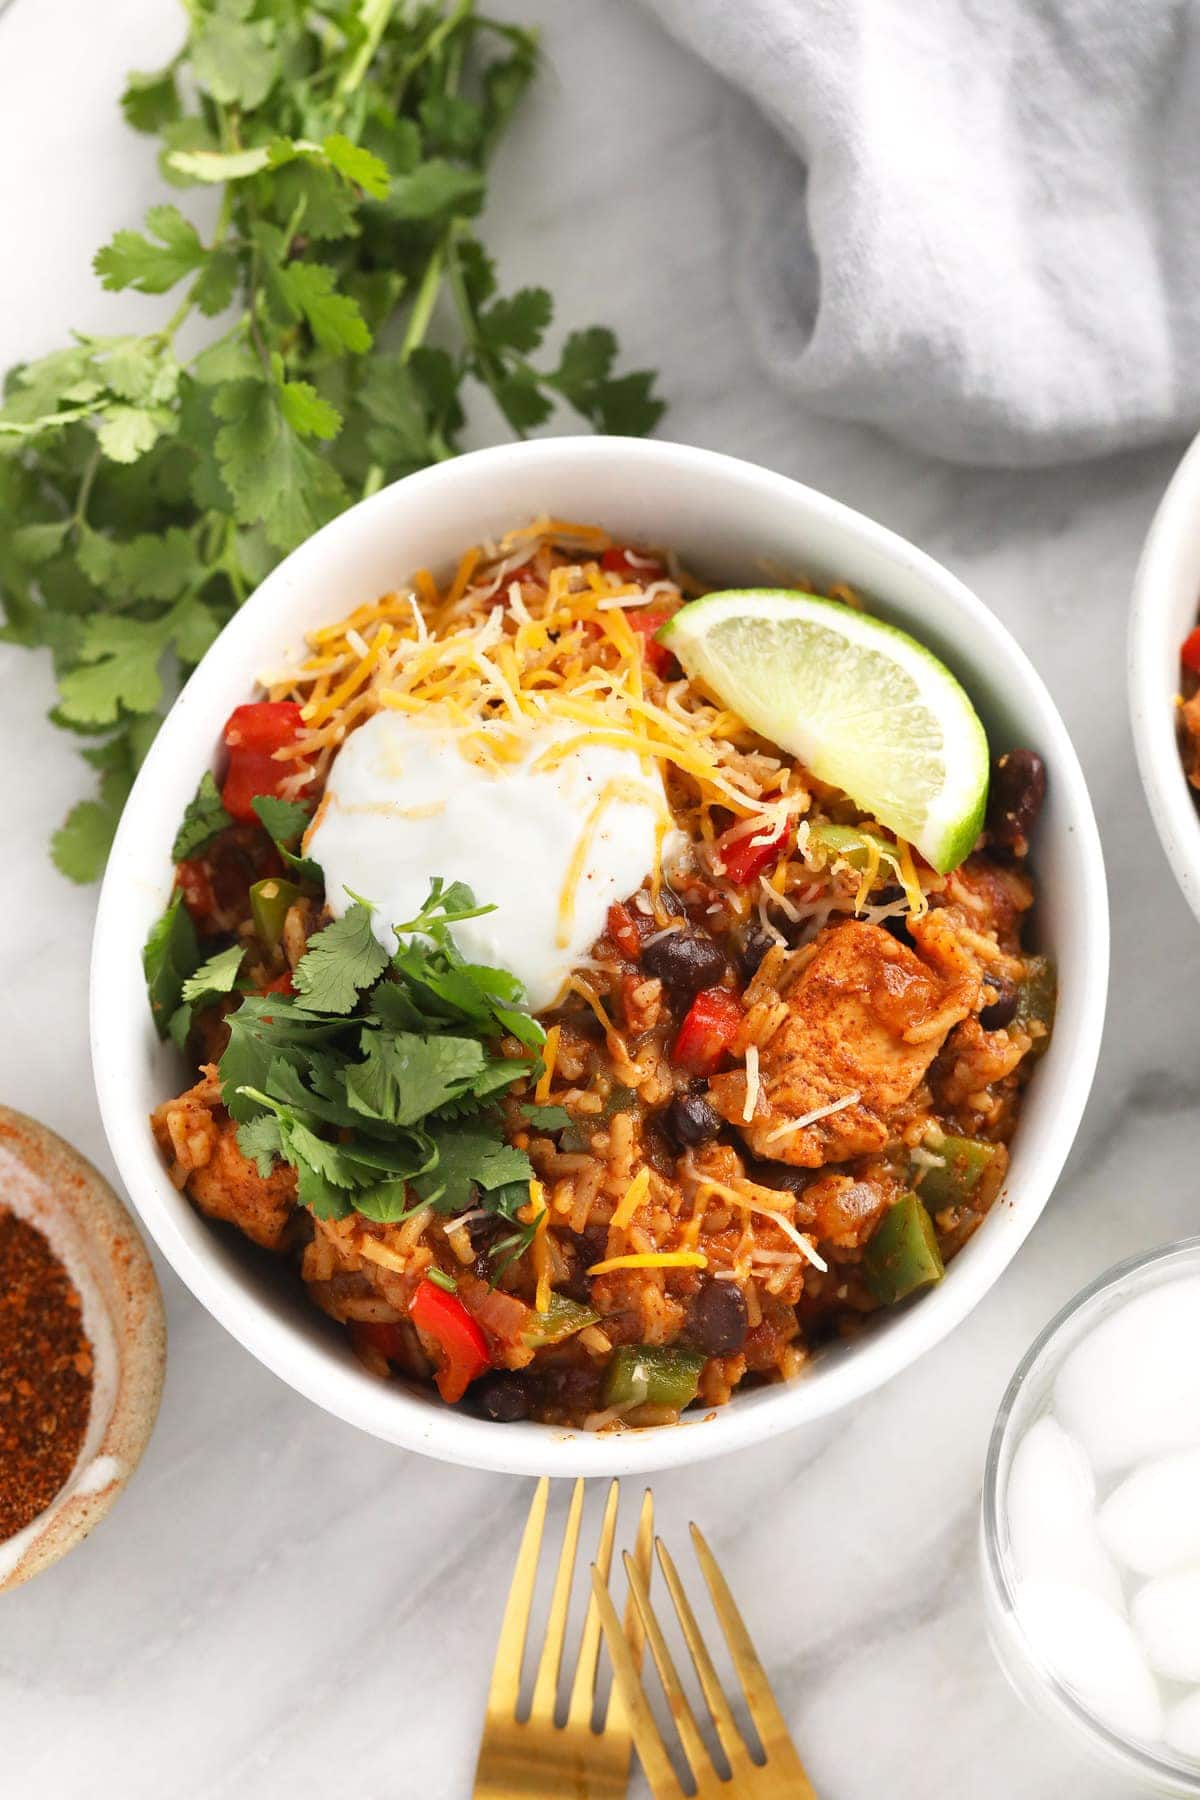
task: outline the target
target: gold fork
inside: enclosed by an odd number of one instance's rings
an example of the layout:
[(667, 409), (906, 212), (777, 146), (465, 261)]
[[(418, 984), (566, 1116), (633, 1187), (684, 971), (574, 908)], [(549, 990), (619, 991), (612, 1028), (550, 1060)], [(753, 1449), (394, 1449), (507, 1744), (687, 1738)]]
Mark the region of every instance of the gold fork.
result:
[[(792, 1742), (746, 1628), (719, 1567), (697, 1526), (690, 1526), (695, 1550), (765, 1757), (761, 1763), (753, 1760), (740, 1732), (671, 1556), (660, 1538), (656, 1542), (657, 1556), (730, 1773), (729, 1780), (718, 1774), (702, 1738), (650, 1600), (645, 1572), (627, 1555), (624, 1560), (629, 1584), (695, 1784), (696, 1800), (817, 1800), (814, 1790)], [(684, 1790), (674, 1770), (607, 1589), (607, 1573), (598, 1563), (592, 1569), (593, 1589), (615, 1675), (615, 1684), (630, 1718), (637, 1751), (655, 1800), (684, 1800)]]
[[(594, 1593), (589, 1600), (564, 1724), (556, 1725), (555, 1712), (584, 1494), (584, 1480), (575, 1482), (552, 1593), (548, 1620), (528, 1716), (518, 1718), (519, 1690), (550, 1484), (544, 1476), (537, 1485), (523, 1536), (499, 1638), (474, 1789), (474, 1800), (625, 1800), (633, 1745), (629, 1720), (617, 1690), (612, 1688), (601, 1731), (592, 1728), (601, 1637), (599, 1605)], [(636, 1569), (644, 1593), (650, 1576), (653, 1526), (652, 1496), (647, 1490), (642, 1504), (634, 1556), (625, 1555), (626, 1567)], [(618, 1482), (612, 1481), (606, 1501), (594, 1569), (607, 1581), (611, 1563), (619, 1494)], [(641, 1628), (631, 1601), (626, 1614), (625, 1652), (636, 1679), (642, 1648)], [(615, 1620), (616, 1616), (605, 1588), (604, 1597)]]

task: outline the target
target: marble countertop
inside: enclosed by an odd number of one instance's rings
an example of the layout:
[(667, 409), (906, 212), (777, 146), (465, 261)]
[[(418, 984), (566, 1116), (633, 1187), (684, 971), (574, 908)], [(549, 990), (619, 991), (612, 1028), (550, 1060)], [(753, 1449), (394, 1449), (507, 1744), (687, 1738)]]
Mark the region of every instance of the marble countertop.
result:
[[(1078, 745), (1098, 808), (1115, 908), (1109, 1023), (1091, 1106), (1065, 1176), (1038, 1228), (998, 1286), (948, 1342), (817, 1438), (783, 1437), (733, 1461), (661, 1475), (654, 1484), (669, 1541), (695, 1516), (710, 1536), (746, 1613), (820, 1794), (843, 1800), (1057, 1800), (1067, 1791), (1113, 1800), (1119, 1795), (1013, 1698), (985, 1641), (975, 1548), (985, 1441), (1007, 1376), (1041, 1323), (1086, 1279), (1121, 1256), (1195, 1230), (1191, 1115), (1200, 1021), (1179, 997), (1200, 979), (1200, 934), (1177, 893), (1143, 805), (1126, 717), (1123, 634), (1137, 550), (1178, 448), (1050, 473), (976, 473), (932, 463), (877, 436), (798, 414), (756, 369), (735, 313), (728, 276), (721, 83), (665, 38), (631, 0), (525, 0), (511, 13), (545, 23), (548, 68), (498, 164), (486, 236), (514, 280), (544, 280), (558, 295), (562, 321), (612, 320), (631, 359), (661, 367), (672, 437), (744, 455), (811, 482), (910, 536), (964, 577), (1012, 628), (1046, 677)], [(170, 1361), (160, 1423), (141, 1470), (113, 1515), (79, 1552), (1, 1603), (0, 1722), (5, 1792), (15, 1799), (323, 1800), (349, 1785), (359, 1800), (456, 1800), (468, 1792), (495, 1631), (529, 1487), (408, 1456), (329, 1418), (286, 1388), (224, 1334), (158, 1259), (170, 1318)], [(109, 327), (145, 301), (102, 294), (88, 272), (92, 250), (156, 196), (152, 153), (123, 128), (114, 102), (126, 66), (150, 67), (176, 43), (178, 20), (162, 0), (20, 0), (0, 25), (0, 240), (6, 245), (0, 364), (57, 345), (71, 326)], [(70, 740), (45, 724), (52, 684), (44, 662), (0, 645), (0, 744), (6, 748), (5, 862), (19, 900), (8, 908), (0, 1015), (0, 1099), (44, 1119), (112, 1173), (95, 1105), (87, 1053), (86, 982), (94, 893), (63, 882), (46, 858), (46, 834), (87, 784)]]

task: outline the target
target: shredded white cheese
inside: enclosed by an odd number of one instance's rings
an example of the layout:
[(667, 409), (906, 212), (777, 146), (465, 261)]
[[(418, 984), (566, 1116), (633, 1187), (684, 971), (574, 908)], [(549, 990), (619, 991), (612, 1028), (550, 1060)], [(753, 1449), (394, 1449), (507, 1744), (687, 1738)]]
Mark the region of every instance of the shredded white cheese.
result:
[(760, 1090), (759, 1065), (759, 1051), (756, 1045), (752, 1044), (747, 1047), (745, 1064), (746, 1072), (746, 1095), (742, 1116), (744, 1122), (748, 1123), (753, 1119), (757, 1106)]
[(861, 1092), (855, 1091), (840, 1098), (836, 1101), (815, 1109), (801, 1116), (775, 1128), (767, 1136), (766, 1142), (773, 1143), (791, 1136), (821, 1119), (835, 1114), (858, 1103), (861, 1098)]

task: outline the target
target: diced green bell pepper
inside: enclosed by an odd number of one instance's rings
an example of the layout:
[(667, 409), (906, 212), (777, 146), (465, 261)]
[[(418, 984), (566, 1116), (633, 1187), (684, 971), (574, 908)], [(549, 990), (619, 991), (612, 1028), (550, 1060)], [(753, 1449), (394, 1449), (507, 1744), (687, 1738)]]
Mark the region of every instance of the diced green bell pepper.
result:
[(864, 872), (870, 862), (870, 845), (875, 844), (881, 853), (894, 853), (893, 847), (876, 834), (857, 827), (844, 826), (829, 822), (818, 822), (810, 826), (809, 841), (825, 847), (833, 857), (842, 859), (858, 872)]
[(614, 1351), (606, 1367), (601, 1396), (603, 1406), (630, 1407), (644, 1404), (682, 1410), (696, 1397), (700, 1374), (706, 1359), (702, 1353), (673, 1347), (643, 1346), (624, 1346)]
[(919, 1289), (940, 1281), (945, 1271), (931, 1216), (915, 1193), (907, 1193), (890, 1207), (866, 1247), (863, 1259), (863, 1270), (870, 1292), (882, 1305), (893, 1305)]
[(1043, 1033), (1035, 1036), (1030, 1055), (1039, 1056), (1048, 1046), (1056, 1012), (1057, 992), (1056, 968), (1051, 958), (1039, 956), (1030, 959), (1028, 972), (1018, 988), (1018, 1004), (1013, 1024), (1020, 1029), (1036, 1022), (1045, 1028)]
[(558, 1143), (561, 1150), (576, 1153), (585, 1153), (590, 1150), (593, 1133), (616, 1114), (637, 1110), (639, 1102), (636, 1090), (618, 1084), (613, 1086), (598, 1115), (584, 1116), (573, 1120), (563, 1131)]
[(275, 947), (281, 940), (285, 918), (292, 905), (301, 898), (301, 890), (291, 882), (276, 878), (268, 878), (252, 885), (250, 889), (251, 912), (257, 935), (266, 946)]
[(1000, 1153), (998, 1145), (947, 1134), (937, 1153), (944, 1159), (941, 1166), (910, 1165), (909, 1175), (924, 1206), (932, 1213), (948, 1206), (965, 1204), (974, 1197), (982, 1181)]
[(523, 1334), (525, 1344), (534, 1349), (555, 1345), (597, 1321), (600, 1315), (588, 1306), (557, 1293), (552, 1293), (545, 1313), (534, 1313)]

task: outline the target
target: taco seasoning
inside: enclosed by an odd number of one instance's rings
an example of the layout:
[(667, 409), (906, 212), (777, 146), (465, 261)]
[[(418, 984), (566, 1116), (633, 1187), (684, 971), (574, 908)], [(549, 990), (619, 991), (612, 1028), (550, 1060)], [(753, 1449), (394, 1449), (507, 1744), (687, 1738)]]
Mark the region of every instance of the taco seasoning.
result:
[(86, 1434), (93, 1398), (94, 1356), (84, 1325), (81, 1295), (41, 1230), (8, 1208), (0, 1207), (0, 1545), (26, 1526), (47, 1508), (72, 1475)]

